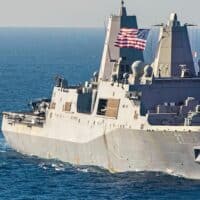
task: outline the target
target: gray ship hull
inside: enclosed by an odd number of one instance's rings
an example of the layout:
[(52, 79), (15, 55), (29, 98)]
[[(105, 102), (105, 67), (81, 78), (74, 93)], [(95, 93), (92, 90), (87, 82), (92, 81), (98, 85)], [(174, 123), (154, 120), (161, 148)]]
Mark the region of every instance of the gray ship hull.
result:
[(179, 132), (175, 133), (169, 132), (158, 132), (141, 131), (125, 129), (117, 129), (87, 143), (76, 143), (44, 137), (36, 136), (28, 134), (24, 134), (13, 132), (3, 131), (5, 137), (11, 147), (21, 153), (51, 159), (56, 159), (78, 165), (92, 165), (102, 167), (112, 172), (143, 171), (151, 171), (162, 172), (194, 179), (200, 179), (200, 165), (195, 160), (194, 148), (199, 145), (200, 137), (200, 133), (187, 133)]

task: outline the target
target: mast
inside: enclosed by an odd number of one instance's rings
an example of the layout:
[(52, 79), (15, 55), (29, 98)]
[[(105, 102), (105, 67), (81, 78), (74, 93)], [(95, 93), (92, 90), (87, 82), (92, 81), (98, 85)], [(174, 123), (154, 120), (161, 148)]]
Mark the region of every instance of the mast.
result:
[(182, 75), (183, 69), (181, 66), (185, 66), (185, 71), (186, 69), (188, 73), (189, 74), (187, 75), (192, 77), (196, 75), (193, 59), (187, 27), (187, 24), (181, 25), (180, 21), (179, 21), (176, 13), (172, 13), (167, 24), (162, 26), (160, 31), (160, 35), (158, 48), (154, 63), (153, 64), (155, 77), (181, 77)]
[(120, 16), (127, 16), (127, 13), (124, 0), (122, 0), (121, 3)]
[(116, 41), (121, 28), (133, 28), (137, 29), (138, 28), (137, 24), (137, 20), (136, 16), (131, 16), (127, 15), (127, 11), (125, 5), (124, 0), (121, 0), (121, 2), (120, 11), (118, 15), (111, 15), (109, 19), (103, 53), (99, 75), (99, 80), (107, 81), (111, 81), (112, 80), (112, 76), (113, 70), (116, 65), (116, 63), (120, 64), (120, 70), (119, 68), (120, 74), (123, 74), (127, 72), (130, 72), (132, 63), (135, 61), (139, 60), (143, 61), (143, 52), (139, 50), (132, 48), (119, 48), (114, 45)]

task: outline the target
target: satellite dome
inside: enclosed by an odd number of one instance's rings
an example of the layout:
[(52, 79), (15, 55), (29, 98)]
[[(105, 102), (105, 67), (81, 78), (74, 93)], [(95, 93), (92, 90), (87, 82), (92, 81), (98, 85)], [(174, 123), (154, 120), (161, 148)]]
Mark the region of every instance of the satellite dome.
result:
[(151, 65), (146, 65), (144, 69), (144, 73), (145, 77), (151, 77), (153, 72), (153, 69)]
[(129, 78), (129, 74), (128, 73), (124, 73), (123, 76), (124, 79), (128, 79)]
[(93, 77), (98, 77), (98, 71), (96, 71), (93, 73)]
[(132, 71), (135, 76), (139, 76), (143, 74), (144, 70), (144, 68), (145, 64), (141, 61), (135, 61), (132, 65), (131, 67)]

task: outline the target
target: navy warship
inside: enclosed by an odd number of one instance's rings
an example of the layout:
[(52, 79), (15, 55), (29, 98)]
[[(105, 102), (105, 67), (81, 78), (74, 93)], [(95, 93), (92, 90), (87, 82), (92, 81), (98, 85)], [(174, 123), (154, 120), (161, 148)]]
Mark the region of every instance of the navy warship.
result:
[[(21, 153), (48, 159), (56, 159), (76, 165), (89, 165), (102, 167), (112, 172), (143, 171), (161, 172), (193, 179), (200, 179), (200, 82), (199, 69), (195, 68), (189, 38), (187, 24), (181, 24), (175, 12), (171, 14), (167, 24), (161, 24), (156, 54), (153, 63), (145, 63), (143, 53), (145, 42), (144, 36), (148, 34), (147, 30), (138, 28), (136, 16), (128, 16), (123, 0), (119, 15), (110, 15), (101, 64), (99, 72), (94, 73), (92, 79), (80, 85), (71, 86), (64, 78), (58, 77), (50, 100), (42, 99), (31, 103), (32, 108), (30, 112), (3, 112), (2, 131), (8, 143), (12, 148)], [(142, 34), (143, 38), (138, 36)]]

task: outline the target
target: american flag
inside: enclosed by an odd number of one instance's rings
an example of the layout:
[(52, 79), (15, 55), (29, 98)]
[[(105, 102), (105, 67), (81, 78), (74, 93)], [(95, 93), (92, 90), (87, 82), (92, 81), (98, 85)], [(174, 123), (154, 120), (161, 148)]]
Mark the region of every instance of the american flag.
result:
[(135, 48), (141, 50), (145, 50), (147, 39), (148, 35), (150, 30), (148, 29), (143, 29), (125, 28), (121, 28), (119, 33), (117, 37), (117, 41), (115, 42), (115, 46), (121, 48)]

